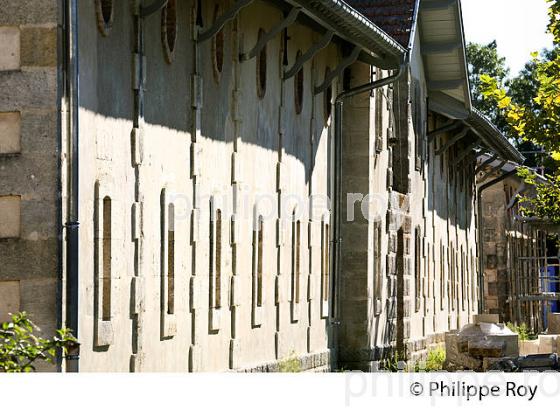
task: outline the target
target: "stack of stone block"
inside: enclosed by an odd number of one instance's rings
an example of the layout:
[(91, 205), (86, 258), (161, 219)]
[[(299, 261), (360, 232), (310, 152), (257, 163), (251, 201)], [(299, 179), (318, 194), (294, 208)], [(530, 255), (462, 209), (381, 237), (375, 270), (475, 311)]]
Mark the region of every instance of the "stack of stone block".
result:
[(446, 346), (446, 361), (445, 368), (450, 371), (465, 370), (483, 371), (488, 369), (494, 363), (501, 360), (506, 357), (517, 357), (519, 354), (518, 339), (518, 335), (507, 328), (504, 324), (500, 323), (498, 315), (492, 314), (484, 314), (480, 315), (475, 315), (473, 324), (469, 324), (465, 326), (458, 332), (450, 332), (446, 334), (445, 342)]

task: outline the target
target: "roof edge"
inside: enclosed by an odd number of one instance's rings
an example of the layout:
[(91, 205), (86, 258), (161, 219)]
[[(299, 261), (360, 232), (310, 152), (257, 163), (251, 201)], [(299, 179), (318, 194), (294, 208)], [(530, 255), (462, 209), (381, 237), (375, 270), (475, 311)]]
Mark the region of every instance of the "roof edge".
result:
[(338, 36), (350, 43), (355, 44), (376, 55), (380, 63), (380, 68), (389, 69), (397, 69), (408, 51), (395, 40), (367, 18), (342, 0), (284, 0), (288, 3), (302, 7), (310, 13), (310, 17), (331, 28), (336, 32)]

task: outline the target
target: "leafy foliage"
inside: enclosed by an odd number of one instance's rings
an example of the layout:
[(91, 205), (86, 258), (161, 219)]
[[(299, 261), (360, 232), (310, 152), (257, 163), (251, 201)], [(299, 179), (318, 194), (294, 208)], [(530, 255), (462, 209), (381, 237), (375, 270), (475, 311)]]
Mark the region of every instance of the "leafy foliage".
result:
[(0, 372), (30, 372), (35, 371), (35, 363), (38, 361), (45, 361), (50, 363), (54, 363), (58, 349), (62, 349), (65, 354), (69, 347), (77, 342), (68, 329), (62, 329), (57, 331), (55, 336), (51, 339), (44, 339), (33, 335), (33, 331), (38, 328), (28, 319), (26, 312), (16, 314), (12, 315), (12, 321), (1, 323), (0, 334)]
[(467, 58), (469, 65), (469, 81), (474, 106), (483, 113), (503, 132), (507, 132), (508, 124), (503, 114), (492, 101), (486, 100), (481, 92), (482, 88), (481, 75), (488, 75), (495, 79), (498, 85), (503, 88), (506, 84), (506, 79), (509, 73), (509, 70), (506, 65), (506, 60), (498, 54), (496, 40), (488, 44), (469, 43), (466, 50)]
[(289, 357), (279, 362), (279, 372), (286, 373), (296, 373), (301, 372), (301, 365), (299, 359), (296, 357), (295, 352), (292, 352)]
[(506, 325), (510, 330), (518, 334), (519, 340), (522, 341), (532, 340), (536, 338), (536, 336), (529, 332), (528, 326), (524, 323), (523, 323), (518, 326), (517, 326), (510, 322), (507, 322)]
[(442, 371), (444, 368), (444, 364), (446, 359), (446, 355), (444, 347), (438, 347), (428, 351), (426, 361), (416, 364), (415, 369), (416, 372), (423, 372), (421, 371), (429, 372), (433, 372)]
[[(549, 17), (548, 32), (554, 36), (554, 49), (543, 54), (533, 53), (531, 62), (527, 64), (524, 72), (526, 76), (514, 83), (516, 88), (514, 93), (505, 90), (499, 78), (486, 73), (480, 76), (480, 89), (485, 100), (494, 104), (504, 115), (508, 124), (523, 140), (543, 149), (550, 153), (550, 157), (555, 161), (560, 161), (560, 55), (558, 51), (560, 46), (560, 0), (546, 0), (549, 4)], [(535, 178), (530, 176), (527, 170), (520, 171), (520, 175), (529, 183), (535, 185), (536, 196), (522, 198), (523, 211), (525, 215), (538, 217), (554, 223), (560, 223), (560, 174), (556, 163), (552, 168), (556, 175), (548, 175), (549, 183), (545, 184), (535, 184)]]

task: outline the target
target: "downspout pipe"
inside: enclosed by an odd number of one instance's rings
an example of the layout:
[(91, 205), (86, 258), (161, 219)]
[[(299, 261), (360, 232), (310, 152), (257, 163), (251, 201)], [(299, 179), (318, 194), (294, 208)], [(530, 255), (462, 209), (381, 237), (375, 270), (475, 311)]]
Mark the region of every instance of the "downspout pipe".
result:
[(484, 302), (484, 260), (483, 233), (482, 226), (483, 220), (482, 209), (483, 211), (482, 197), (483, 191), (503, 181), (508, 178), (517, 174), (517, 168), (503, 174), (499, 177), (481, 186), (477, 190), (477, 217), (478, 223), (477, 227), (478, 243), (478, 272), (479, 290), (478, 307), (479, 313), (483, 313), (485, 307)]
[[(69, 140), (67, 149), (68, 155), (68, 172), (69, 176), (68, 193), (68, 205), (67, 220), (65, 224), (66, 232), (66, 327), (70, 329), (74, 337), (78, 340), (79, 332), (79, 317), (78, 313), (79, 307), (79, 114), (79, 70), (78, 47), (78, 0), (66, 0), (66, 34), (65, 38), (66, 44), (66, 62), (65, 66), (66, 88), (66, 97), (69, 109), (68, 124), (68, 130)], [(79, 372), (79, 343), (70, 348), (66, 357), (66, 372)]]
[(335, 131), (334, 170), (334, 188), (333, 197), (334, 215), (335, 219), (334, 224), (333, 241), (334, 253), (333, 269), (335, 276), (332, 284), (333, 288), (332, 291), (334, 306), (332, 310), (333, 324), (337, 325), (337, 336), (340, 323), (340, 306), (338, 292), (340, 291), (341, 277), (341, 257), (342, 235), (341, 231), (342, 217), (342, 140), (343, 106), (345, 100), (352, 97), (393, 83), (399, 80), (408, 69), (409, 61), (409, 55), (406, 53), (397, 73), (388, 77), (361, 85), (342, 92), (337, 96), (334, 103), (335, 107)]

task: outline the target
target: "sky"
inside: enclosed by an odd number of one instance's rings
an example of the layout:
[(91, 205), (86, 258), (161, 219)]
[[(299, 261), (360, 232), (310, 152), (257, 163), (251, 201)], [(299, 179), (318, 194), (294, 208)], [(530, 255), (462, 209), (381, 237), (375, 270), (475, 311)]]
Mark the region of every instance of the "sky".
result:
[(511, 71), (509, 76), (515, 76), (524, 66), (533, 51), (539, 51), (543, 48), (552, 46), (552, 36), (546, 33), (546, 26), (548, 22), (547, 7), (545, 0), (461, 0), (466, 42), (488, 43), (496, 39), (499, 54), (504, 57)]

